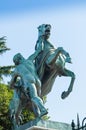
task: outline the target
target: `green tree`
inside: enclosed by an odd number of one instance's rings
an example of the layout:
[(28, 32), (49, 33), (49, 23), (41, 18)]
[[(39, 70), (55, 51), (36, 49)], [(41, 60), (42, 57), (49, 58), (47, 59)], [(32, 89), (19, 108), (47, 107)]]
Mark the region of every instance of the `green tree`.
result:
[[(7, 66), (0, 66), (0, 81), (4, 78), (2, 77), (3, 75), (7, 76), (7, 75), (11, 74), (11, 69), (15, 67), (11, 65)], [(5, 37), (1, 37), (0, 40), (0, 55), (4, 53), (9, 50), (11, 49), (9, 47), (8, 49), (6, 45), (6, 41)]]
[[(10, 124), (9, 117), (9, 105), (10, 99), (11, 99), (13, 94), (12, 90), (9, 89), (7, 85), (3, 84), (1, 84), (1, 81), (3, 81), (3, 75), (6, 76), (11, 74), (12, 70), (12, 68), (13, 68), (15, 67), (11, 65), (9, 66), (0, 66), (0, 130), (7, 130), (5, 129), (10, 130), (11, 122)], [(0, 55), (4, 53), (9, 50), (10, 50), (10, 49), (6, 47), (6, 41), (5, 37), (1, 37), (0, 40)]]
[(0, 54), (2, 54), (8, 50), (10, 50), (10, 48), (7, 48), (5, 42), (6, 44), (6, 40), (5, 37), (1, 37), (0, 40)]
[(0, 130), (10, 130), (11, 126), (11, 124), (9, 118), (9, 110), (8, 107), (9, 109), (9, 104), (13, 94), (12, 90), (10, 90), (8, 86), (3, 84), (0, 84)]

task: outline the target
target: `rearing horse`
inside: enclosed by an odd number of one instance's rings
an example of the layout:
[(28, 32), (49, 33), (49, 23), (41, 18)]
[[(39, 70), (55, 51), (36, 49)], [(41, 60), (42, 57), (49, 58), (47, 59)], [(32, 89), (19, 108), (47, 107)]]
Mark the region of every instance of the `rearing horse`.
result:
[(58, 47), (56, 50), (54, 47), (48, 40), (48, 39), (50, 35), (51, 25), (47, 24), (43, 24), (38, 27), (38, 38), (35, 48), (36, 51), (40, 51), (40, 52), (35, 60), (35, 64), (39, 78), (40, 78), (42, 84), (41, 97), (42, 97), (48, 94), (51, 90), (56, 77), (59, 76), (64, 76), (71, 77), (71, 80), (68, 90), (63, 92), (61, 96), (62, 99), (66, 98), (70, 93), (72, 91), (75, 78), (75, 76), (74, 72), (71, 71), (65, 68), (65, 64), (66, 62), (71, 63), (71, 59), (69, 55), (69, 53), (67, 53), (62, 47)]

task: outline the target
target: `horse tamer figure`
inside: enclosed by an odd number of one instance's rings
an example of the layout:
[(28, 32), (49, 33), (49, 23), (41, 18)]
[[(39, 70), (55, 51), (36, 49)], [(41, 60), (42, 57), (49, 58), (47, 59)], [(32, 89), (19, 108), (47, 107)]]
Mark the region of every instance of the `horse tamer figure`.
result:
[(27, 59), (26, 59), (19, 53), (14, 56), (13, 60), (15, 64), (16, 65), (12, 75), (12, 78), (10, 82), (10, 88), (13, 89), (14, 89), (14, 96), (10, 104), (10, 115), (12, 122), (13, 126), (13, 130), (17, 130), (16, 129), (20, 124), (21, 119), (22, 121), (21, 114), (22, 110), (25, 108), (29, 109), (34, 112), (35, 116), (35, 117), (39, 117), (40, 118), (48, 113), (45, 107), (44, 106), (42, 99), (37, 95), (40, 95), (41, 87), (41, 83), (38, 76), (37, 75), (35, 67), (33, 63), (33, 57), (31, 57)]

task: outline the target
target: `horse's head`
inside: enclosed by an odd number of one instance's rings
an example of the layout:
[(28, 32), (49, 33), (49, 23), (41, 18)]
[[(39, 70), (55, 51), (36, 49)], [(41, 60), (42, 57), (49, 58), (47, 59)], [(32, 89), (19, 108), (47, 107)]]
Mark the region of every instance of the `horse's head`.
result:
[(51, 27), (51, 25), (49, 24), (43, 24), (39, 26), (38, 29), (38, 37), (42, 37), (42, 35), (44, 39), (48, 39), (50, 35)]

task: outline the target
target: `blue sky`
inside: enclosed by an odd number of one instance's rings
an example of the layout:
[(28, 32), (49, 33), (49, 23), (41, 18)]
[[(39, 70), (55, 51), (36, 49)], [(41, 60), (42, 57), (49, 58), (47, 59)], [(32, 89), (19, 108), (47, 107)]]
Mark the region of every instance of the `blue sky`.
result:
[[(26, 0), (22, 1), (18, 0), (13, 1), (9, 0), (1, 0), (0, 3), (0, 37), (3, 36), (7, 36), (7, 42), (6, 44), (11, 50), (5, 54), (2, 55), (0, 59), (0, 65), (8, 65), (13, 64), (12, 58), (16, 53), (21, 52), (25, 58), (26, 58), (34, 52), (34, 48), (37, 38), (38, 33), (37, 32), (37, 28), (40, 24), (45, 23), (50, 23), (52, 27), (50, 40), (52, 44), (56, 47), (61, 46), (69, 52), (72, 58), (72, 60), (73, 64), (66, 64), (66, 67), (75, 72), (76, 76), (76, 78), (73, 91), (67, 99), (63, 100), (60, 98), (62, 92), (67, 89), (70, 82), (70, 78), (64, 77), (57, 77), (56, 81), (50, 94), (49, 95), (48, 94), (46, 107), (50, 108), (49, 109), (49, 115), (52, 117), (49, 119), (61, 122), (71, 123), (71, 120), (74, 119), (76, 120), (76, 114), (79, 113), (81, 119), (86, 116), (86, 107), (85, 103), (86, 93), (86, 85), (85, 87), (86, 81), (86, 74), (85, 70), (86, 64), (85, 58), (86, 52), (86, 7), (85, 0), (80, 1), (78, 0), (73, 0), (69, 1), (65, 0), (50, 1), (46, 0), (47, 1), (37, 0), (36, 1), (30, 0), (32, 1)], [(5, 80), (10, 81), (10, 77)]]
[(57, 8), (63, 7), (66, 6), (64, 7), (71, 6), (80, 5), (86, 3), (86, 1), (84, 0), (53, 0), (55, 1), (51, 0), (45, 0), (47, 1), (43, 0), (34, 0), (36, 1), (32, 0), (12, 0), (14, 1), (10, 0), (1, 0), (0, 3), (0, 14), (3, 13), (1, 14), (6, 13), (11, 13), (16, 12), (16, 13), (21, 11), (25, 11), (40, 10), (38, 9), (44, 10), (45, 8), (49, 9), (47, 8), (51, 8), (51, 9), (56, 7)]

